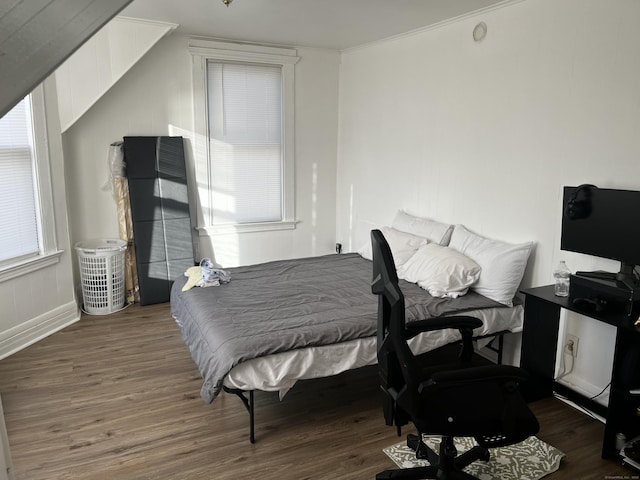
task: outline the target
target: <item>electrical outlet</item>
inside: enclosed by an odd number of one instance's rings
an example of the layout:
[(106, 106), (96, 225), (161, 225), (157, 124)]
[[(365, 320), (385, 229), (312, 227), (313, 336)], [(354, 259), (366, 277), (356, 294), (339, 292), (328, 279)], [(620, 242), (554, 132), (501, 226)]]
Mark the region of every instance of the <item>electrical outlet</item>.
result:
[(573, 357), (577, 357), (577, 354), (579, 339), (577, 336), (570, 334), (566, 334), (565, 338), (564, 347), (564, 352), (573, 356)]

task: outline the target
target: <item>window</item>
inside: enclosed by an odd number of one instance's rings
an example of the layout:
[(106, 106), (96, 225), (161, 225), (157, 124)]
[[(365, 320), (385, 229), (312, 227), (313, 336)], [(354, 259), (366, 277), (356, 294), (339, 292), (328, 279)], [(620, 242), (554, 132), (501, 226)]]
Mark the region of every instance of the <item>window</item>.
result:
[(49, 163), (47, 147), (44, 99), (42, 87), (38, 87), (34, 92), (18, 103), (13, 109), (0, 119), (0, 282), (50, 264), (57, 262), (60, 254), (56, 247)]
[(190, 47), (194, 68), (194, 87), (196, 122), (196, 141), (195, 158), (199, 200), (202, 208), (198, 210), (198, 230), (203, 234), (295, 228), (293, 153), (293, 86), (294, 64), (298, 60), (293, 49), (274, 47), (263, 47), (224, 43), (200, 39), (190, 39)]
[(212, 188), (212, 220), (214, 224), (267, 222), (282, 221), (282, 163), (281, 68), (267, 65), (250, 65), (209, 61), (207, 73), (209, 141), (210, 184)]
[(0, 262), (39, 254), (40, 249), (38, 213), (36, 207), (36, 190), (34, 180), (34, 153), (30, 98), (26, 97), (0, 120)]

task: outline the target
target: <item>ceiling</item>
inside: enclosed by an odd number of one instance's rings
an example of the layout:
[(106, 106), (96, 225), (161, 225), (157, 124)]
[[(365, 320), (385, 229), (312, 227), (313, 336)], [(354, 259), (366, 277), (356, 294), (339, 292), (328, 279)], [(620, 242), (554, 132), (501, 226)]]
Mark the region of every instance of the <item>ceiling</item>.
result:
[(228, 8), (220, 0), (134, 0), (120, 15), (175, 23), (179, 24), (178, 31), (186, 34), (263, 43), (324, 48), (342, 50), (394, 36), (501, 3), (506, 0), (235, 0)]

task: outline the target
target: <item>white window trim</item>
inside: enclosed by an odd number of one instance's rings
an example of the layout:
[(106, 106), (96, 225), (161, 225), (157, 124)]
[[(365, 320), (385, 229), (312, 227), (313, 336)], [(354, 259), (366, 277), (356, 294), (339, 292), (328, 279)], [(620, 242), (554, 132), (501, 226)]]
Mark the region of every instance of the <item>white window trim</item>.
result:
[(55, 251), (50, 253), (41, 255), (7, 265), (0, 269), (0, 283), (40, 270), (42, 268), (57, 264), (59, 261), (63, 251)]
[[(195, 147), (194, 156), (197, 185), (197, 194), (201, 208), (197, 209), (197, 229), (201, 237), (221, 234), (275, 230), (294, 229), (297, 222), (295, 218), (295, 149), (294, 132), (295, 128), (294, 117), (294, 68), (299, 58), (296, 54), (296, 50), (291, 48), (275, 47), (223, 42), (195, 37), (189, 39), (188, 49), (192, 57), (193, 74)], [(282, 66), (283, 98), (283, 216), (282, 221), (218, 225), (212, 223), (212, 206), (209, 164), (208, 160), (209, 156), (206, 73), (208, 60), (220, 60), (277, 65)]]
[(58, 250), (56, 234), (50, 164), (44, 88), (41, 84), (31, 92), (32, 119), (34, 136), (36, 203), (39, 221), (40, 251), (38, 255), (6, 261), (0, 265), (0, 283), (30, 273), (39, 269), (59, 262), (62, 251)]

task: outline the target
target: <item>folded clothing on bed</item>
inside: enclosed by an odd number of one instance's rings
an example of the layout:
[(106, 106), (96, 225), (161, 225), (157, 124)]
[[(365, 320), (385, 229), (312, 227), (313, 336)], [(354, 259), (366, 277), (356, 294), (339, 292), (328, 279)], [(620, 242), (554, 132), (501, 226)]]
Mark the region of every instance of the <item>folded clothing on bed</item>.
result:
[(195, 286), (200, 287), (205, 287), (218, 286), (222, 283), (228, 283), (230, 280), (230, 274), (226, 271), (215, 267), (212, 261), (208, 258), (203, 258), (198, 266), (189, 267), (184, 274), (188, 279), (182, 288), (182, 292), (189, 290)]

